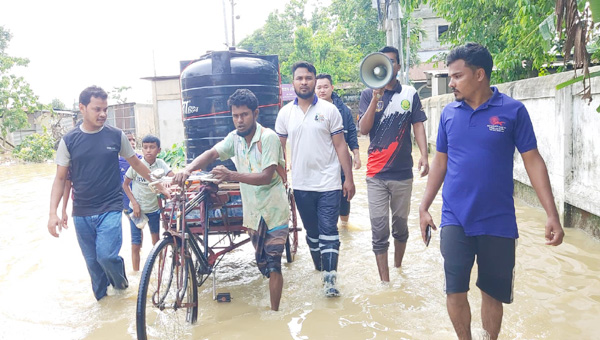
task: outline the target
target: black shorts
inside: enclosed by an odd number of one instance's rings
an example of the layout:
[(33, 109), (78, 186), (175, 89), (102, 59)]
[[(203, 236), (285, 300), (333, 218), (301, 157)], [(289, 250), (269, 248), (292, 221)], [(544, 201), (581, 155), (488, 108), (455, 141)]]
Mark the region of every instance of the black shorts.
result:
[(441, 252), (444, 259), (444, 268), (446, 284), (445, 290), (447, 294), (468, 292), (471, 273), (475, 258), (477, 257), (478, 270), (477, 285), (481, 290), (495, 299), (504, 303), (511, 303), (513, 299), (513, 290), (515, 257), (516, 239), (484, 235), (470, 237), (465, 235), (463, 228), (458, 226), (444, 226), (441, 231)]

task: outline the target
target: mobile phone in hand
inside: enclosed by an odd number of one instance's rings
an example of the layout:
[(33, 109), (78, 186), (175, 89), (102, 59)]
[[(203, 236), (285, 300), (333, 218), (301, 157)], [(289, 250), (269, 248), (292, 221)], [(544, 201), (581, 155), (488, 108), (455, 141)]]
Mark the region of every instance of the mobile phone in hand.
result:
[(429, 225), (427, 225), (426, 230), (426, 248), (429, 244), (431, 239), (431, 226)]

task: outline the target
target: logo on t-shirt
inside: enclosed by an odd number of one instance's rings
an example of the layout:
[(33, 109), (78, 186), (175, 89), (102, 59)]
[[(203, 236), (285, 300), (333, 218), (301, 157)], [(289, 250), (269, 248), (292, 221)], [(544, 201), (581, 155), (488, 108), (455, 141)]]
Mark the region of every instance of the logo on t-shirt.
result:
[(498, 116), (492, 116), (489, 120), (490, 124), (488, 125), (487, 125), (489, 130), (495, 132), (505, 132), (506, 129), (505, 125), (504, 127), (505, 122), (501, 121)]
[(142, 177), (143, 176), (137, 175), (135, 181), (139, 183), (144, 185), (148, 185), (148, 184), (147, 180)]
[(316, 113), (315, 116), (314, 120), (319, 122), (323, 122), (325, 119), (324, 115), (319, 113)]
[(409, 110), (411, 105), (409, 100), (405, 99), (401, 101), (401, 106), (403, 110)]

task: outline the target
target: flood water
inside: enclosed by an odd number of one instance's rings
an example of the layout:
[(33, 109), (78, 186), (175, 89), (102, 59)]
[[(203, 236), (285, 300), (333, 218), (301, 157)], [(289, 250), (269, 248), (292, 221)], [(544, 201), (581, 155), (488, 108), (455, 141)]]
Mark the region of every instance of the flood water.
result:
[[(199, 288), (199, 320), (190, 330), (194, 339), (454, 339), (455, 335), (446, 311), (442, 260), (439, 249), (439, 232), (435, 232), (428, 249), (423, 244), (418, 231), (418, 208), (427, 180), (415, 177), (409, 226), (411, 234), (401, 269), (390, 268), (390, 285), (380, 284), (372, 250), (365, 184), (366, 139), (361, 137), (363, 168), (354, 172), (358, 192), (353, 200), (349, 227), (340, 231), (341, 243), (339, 277), (340, 298), (328, 299), (321, 294), (320, 275), (314, 271), (302, 232), (298, 254), (294, 263), (283, 265), (284, 289), (279, 313), (269, 310), (268, 280), (263, 279), (253, 263), (253, 250), (249, 244), (225, 256), (217, 271), (217, 292), (231, 292), (232, 303), (213, 302), (210, 280)], [(0, 238), (0, 339), (135, 339), (135, 318), (137, 291), (140, 275), (131, 270), (129, 227), (125, 228), (121, 256), (125, 259), (130, 286), (125, 292), (109, 291), (110, 296), (97, 303), (93, 296), (90, 281), (72, 226), (57, 239), (50, 236), (46, 227), (51, 186), (55, 171), (54, 164), (0, 165), (0, 214), (2, 218)], [(544, 245), (545, 212), (516, 201), (520, 237), (517, 252), (514, 304), (505, 305), (501, 339), (597, 339), (600, 326), (600, 243), (582, 231), (567, 229), (564, 244), (554, 249)], [(480, 297), (473, 274), (469, 296), (472, 313), (472, 325), (475, 338), (481, 338)], [(439, 222), (441, 200), (439, 194), (431, 209), (435, 221)], [(144, 240), (142, 263), (151, 249), (150, 239), (147, 234)]]

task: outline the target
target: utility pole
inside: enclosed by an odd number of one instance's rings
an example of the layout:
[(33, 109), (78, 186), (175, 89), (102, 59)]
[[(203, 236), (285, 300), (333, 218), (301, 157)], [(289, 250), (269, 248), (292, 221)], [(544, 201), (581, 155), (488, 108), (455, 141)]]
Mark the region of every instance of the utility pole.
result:
[(409, 80), (410, 60), (410, 23), (408, 19), (407, 23), (406, 32), (406, 51), (405, 68), (406, 72), (405, 73), (405, 84), (409, 84)]
[(235, 39), (235, 24), (234, 7), (235, 5), (234, 0), (230, 0), (231, 4), (231, 15), (232, 33), (232, 47), (234, 47), (236, 46)]
[(405, 67), (403, 50), (402, 33), (402, 28), (401, 19), (403, 14), (402, 13), (399, 2), (398, 0), (393, 0), (389, 6), (389, 10), (388, 17), (391, 22), (392, 34), (392, 46), (398, 49), (399, 53), (398, 52), (400, 70), (399, 71), (399, 78), (402, 84), (405, 80)]
[(229, 46), (229, 38), (227, 26), (226, 17), (226, 6), (225, 1), (227, 0), (222, 0), (223, 14), (224, 31), (225, 35), (225, 44), (228, 48)]

